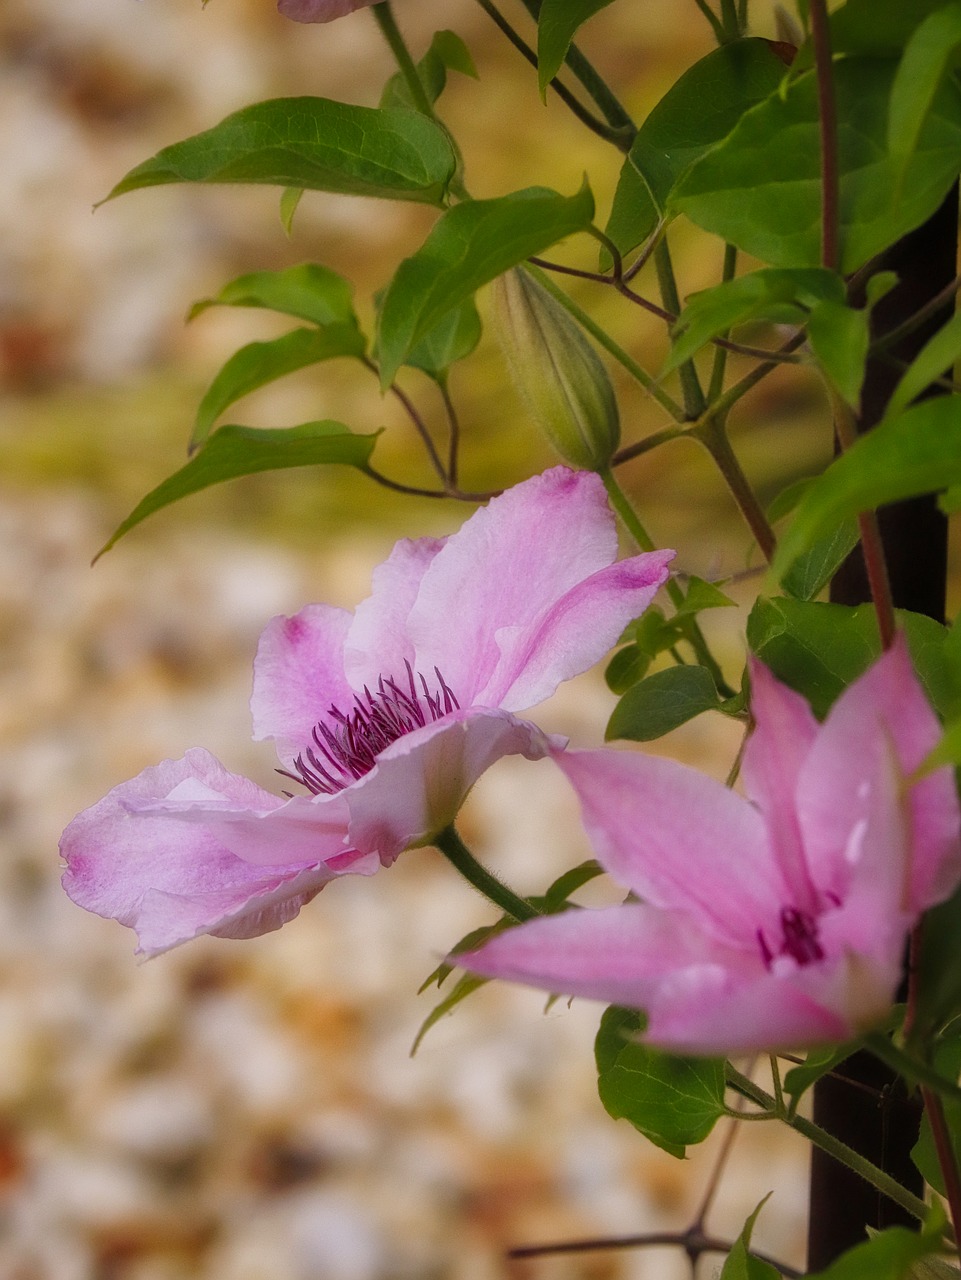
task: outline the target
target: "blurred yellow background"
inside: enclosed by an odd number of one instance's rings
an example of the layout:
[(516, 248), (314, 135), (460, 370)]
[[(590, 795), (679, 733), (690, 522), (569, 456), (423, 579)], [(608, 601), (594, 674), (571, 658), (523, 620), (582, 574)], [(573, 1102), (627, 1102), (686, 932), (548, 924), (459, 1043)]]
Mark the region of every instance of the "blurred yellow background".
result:
[[(424, 236), (434, 215), (424, 208), (307, 193), (286, 239), (271, 188), (171, 188), (134, 193), (91, 214), (91, 208), (134, 163), (259, 98), (314, 92), (373, 105), (392, 66), (371, 16), (362, 12), (326, 27), (299, 27), (280, 18), (267, 0), (24, 0), (4, 0), (0, 13), (0, 519), (0, 841), (0, 1280), (450, 1280), (680, 1277), (689, 1273), (680, 1251), (595, 1254), (507, 1264), (504, 1249), (533, 1241), (683, 1227), (703, 1188), (720, 1134), (684, 1165), (663, 1156), (597, 1102), (591, 1050), (598, 1008), (558, 1003), (545, 1015), (537, 993), (487, 987), (431, 1033), (414, 1060), (407, 1051), (433, 997), (414, 993), (441, 954), (491, 913), (429, 850), (410, 853), (374, 880), (336, 884), (279, 933), (244, 944), (204, 939), (145, 965), (134, 962), (132, 933), (74, 908), (58, 887), (57, 836), (74, 814), (147, 765), (202, 743), (234, 770), (272, 786), (271, 750), (251, 744), (247, 705), (252, 656), (265, 621), (314, 599), (353, 607), (395, 537), (456, 528), (471, 508), (400, 498), (338, 469), (258, 477), (210, 490), (149, 520), (90, 570), (90, 557), (141, 496), (181, 464), (195, 406), (212, 374), (236, 347), (288, 327), (265, 313), (215, 308), (185, 326), (187, 307), (241, 272), (320, 260), (355, 281), (360, 315), (370, 324), (372, 293)], [(440, 107), (464, 149), (472, 192), (485, 197), (540, 182), (570, 194), (587, 170), (604, 219), (621, 161), (552, 101), (540, 104), (533, 75), (470, 0), (397, 0), (396, 13), (417, 55), (440, 26), (458, 31), (478, 62), (480, 83), (453, 74)], [(521, 891), (535, 891), (588, 853), (571, 799), (550, 766), (503, 761), (474, 792), (462, 823), (471, 844)], [(749, 541), (705, 459), (684, 443), (626, 466), (622, 476), (658, 543), (678, 547), (680, 568), (713, 577), (744, 569)], [(585, 27), (583, 44), (639, 119), (712, 40), (693, 0), (621, 0)], [(334, 364), (284, 380), (241, 403), (229, 420), (277, 427), (330, 415), (363, 432), (384, 425), (383, 469), (416, 484), (430, 479), (404, 420), (355, 366)], [(478, 354), (451, 377), (464, 429), (463, 485), (509, 484), (552, 462), (508, 386), (497, 346), (486, 337)], [(768, 379), (742, 407), (734, 437), (746, 466), (765, 498), (823, 458), (831, 445), (817, 387), (802, 374)], [(801, 1143), (746, 1127), (711, 1225), (732, 1236), (764, 1194), (777, 1187), (755, 1234), (759, 1245), (799, 1263), (806, 1187)], [(564, 688), (535, 718), (583, 745), (600, 742), (613, 701), (596, 671)], [(595, 285), (572, 290), (652, 370), (667, 349), (663, 328)], [(737, 743), (733, 725), (702, 717), (658, 746), (723, 776)], [(720, 246), (679, 227), (675, 239), (682, 293), (710, 284), (720, 270)], [(628, 443), (663, 424), (661, 412), (615, 373)], [(740, 671), (744, 610), (707, 620), (733, 675)], [(430, 384), (411, 373), (404, 382), (436, 426), (441, 422)], [(594, 265), (589, 242), (557, 250), (567, 261)], [(757, 33), (775, 34), (767, 4), (758, 6)]]

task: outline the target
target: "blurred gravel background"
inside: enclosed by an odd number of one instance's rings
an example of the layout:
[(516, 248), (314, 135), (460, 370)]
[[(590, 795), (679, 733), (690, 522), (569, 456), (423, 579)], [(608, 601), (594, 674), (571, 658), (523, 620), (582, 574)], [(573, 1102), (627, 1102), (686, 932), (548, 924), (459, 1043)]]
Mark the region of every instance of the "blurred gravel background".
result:
[[(507, 1264), (504, 1249), (533, 1241), (681, 1228), (698, 1202), (720, 1134), (685, 1164), (667, 1158), (599, 1107), (591, 1058), (597, 1007), (545, 1003), (537, 993), (487, 987), (431, 1033), (414, 1060), (407, 1051), (433, 997), (414, 993), (441, 954), (490, 912), (429, 850), (408, 854), (388, 874), (336, 884), (279, 933), (244, 944), (204, 939), (145, 965), (134, 961), (132, 933), (77, 910), (59, 890), (57, 836), (73, 815), (146, 765), (202, 743), (233, 769), (272, 786), (271, 751), (251, 744), (247, 705), (252, 656), (266, 619), (316, 599), (351, 607), (367, 593), (370, 572), (397, 536), (455, 528), (469, 510), (398, 499), (334, 472), (254, 479), (207, 492), (137, 530), (91, 570), (91, 555), (144, 492), (181, 464), (194, 405), (216, 367), (239, 344), (283, 330), (266, 315), (213, 310), (185, 328), (186, 307), (239, 272), (320, 259), (356, 280), (360, 310), (430, 225), (427, 210), (308, 194), (287, 241), (271, 190), (172, 188), (136, 194), (89, 213), (124, 171), (159, 148), (260, 97), (310, 92), (372, 103), (391, 68), (367, 13), (318, 29), (284, 23), (267, 0), (6, 0), (2, 0), (0, 37), (0, 753), (0, 1280), (455, 1280), (684, 1277), (688, 1267), (678, 1252), (608, 1253)], [(532, 80), (473, 3), (396, 2), (415, 51), (442, 25), (465, 37), (481, 69), (481, 85), (454, 76), (443, 109), (464, 145), (474, 192), (485, 196), (541, 181), (572, 192), (587, 167), (603, 209), (619, 166), (555, 104), (541, 107)], [(549, 764), (501, 763), (473, 794), (462, 827), (481, 857), (532, 892), (588, 854), (572, 801)], [(684, 446), (627, 470), (650, 527), (686, 569), (712, 575), (744, 568), (747, 541), (704, 462)], [(585, 43), (640, 115), (685, 64), (710, 47), (707, 26), (687, 0), (616, 4), (590, 24)], [(776, 1187), (755, 1235), (758, 1243), (797, 1263), (802, 1251), (805, 1190), (802, 1144), (746, 1126), (711, 1225), (733, 1235), (759, 1199)], [(508, 483), (550, 463), (507, 389), (496, 347), (485, 343), (472, 374), (453, 377), (467, 432), (464, 484)], [(329, 366), (250, 397), (232, 419), (269, 426), (334, 415), (360, 430), (386, 424), (385, 454), (393, 474), (420, 477), (404, 423), (353, 370)], [(769, 379), (747, 406), (740, 429), (743, 458), (766, 493), (829, 447), (810, 384)], [(596, 672), (564, 688), (537, 720), (585, 745), (599, 742), (613, 701)], [(730, 725), (699, 719), (663, 747), (722, 776), (736, 746)], [(658, 365), (665, 338), (651, 323), (599, 299), (650, 368)], [(719, 250), (680, 232), (685, 292), (711, 281)], [(733, 672), (739, 669), (743, 615), (709, 621)], [(627, 439), (660, 424), (648, 404), (627, 392)]]

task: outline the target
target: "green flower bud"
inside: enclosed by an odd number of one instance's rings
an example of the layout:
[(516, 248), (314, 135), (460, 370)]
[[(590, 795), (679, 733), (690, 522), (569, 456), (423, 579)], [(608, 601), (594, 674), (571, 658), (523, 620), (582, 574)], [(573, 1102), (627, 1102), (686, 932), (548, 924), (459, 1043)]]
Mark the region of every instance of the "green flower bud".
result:
[(528, 408), (562, 458), (578, 468), (605, 471), (620, 440), (619, 414), (614, 392), (606, 370), (584, 334), (561, 305), (526, 270), (516, 268), (498, 278), (494, 286), (499, 335), (513, 381)]

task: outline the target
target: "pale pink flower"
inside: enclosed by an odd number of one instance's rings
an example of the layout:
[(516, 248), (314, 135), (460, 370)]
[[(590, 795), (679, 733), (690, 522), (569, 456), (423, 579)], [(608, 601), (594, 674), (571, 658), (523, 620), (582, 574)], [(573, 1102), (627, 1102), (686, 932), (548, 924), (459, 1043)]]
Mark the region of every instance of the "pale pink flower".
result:
[(742, 763), (746, 799), (710, 778), (670, 760), (611, 750), (557, 753), (553, 756), (578, 792), (587, 829), (604, 868), (640, 900), (609, 908), (576, 910), (513, 928), (457, 962), (478, 973), (645, 1010), (648, 1021), (645, 1039), (668, 1050), (698, 1054), (752, 1052), (847, 1040), (878, 1021), (889, 1008), (901, 976), (907, 933), (925, 909), (949, 896), (961, 877), (958, 801), (951, 769), (943, 768), (911, 786), (908, 779), (941, 736), (938, 723), (918, 684), (902, 639), (843, 694), (819, 726), (805, 701), (755, 660), (751, 665), (754, 730)]
[(324, 605), (309, 606), (292, 618), (276, 617), (263, 633), (255, 663), (252, 708), (256, 739), (274, 738), (286, 774), (304, 793), (278, 797), (227, 771), (203, 749), (161, 764), (120, 785), (70, 824), (61, 840), (67, 893), (81, 906), (137, 929), (141, 951), (154, 954), (205, 932), (228, 937), (251, 937), (283, 925), (332, 878), (347, 873), (371, 874), (410, 846), (426, 844), (452, 821), (471, 786), (491, 763), (510, 753), (540, 759), (553, 744), (536, 726), (512, 714), (547, 699), (560, 682), (588, 668), (612, 646), (628, 621), (643, 612), (664, 580), (673, 551), (655, 552), (616, 562), (618, 534), (598, 476), (557, 467), (496, 497), (446, 540), (401, 541), (374, 574), (373, 592), (354, 614)]
[(295, 21), (303, 23), (325, 23), (344, 16), (358, 9), (369, 6), (378, 0), (278, 0), (278, 9), (281, 14)]

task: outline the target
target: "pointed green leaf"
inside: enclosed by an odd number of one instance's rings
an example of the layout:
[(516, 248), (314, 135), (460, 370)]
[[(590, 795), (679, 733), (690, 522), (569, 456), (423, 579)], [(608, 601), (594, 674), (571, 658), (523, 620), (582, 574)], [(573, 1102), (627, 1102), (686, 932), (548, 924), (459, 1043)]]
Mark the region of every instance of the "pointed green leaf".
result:
[(321, 326), (339, 323), (356, 323), (352, 300), (352, 286), (337, 273), (321, 265), (307, 263), (277, 271), (264, 271), (245, 274), (227, 283), (215, 297), (199, 300), (189, 309), (188, 320), (213, 306), (224, 305), (265, 308), (296, 317)]
[(807, 1280), (905, 1280), (912, 1266), (927, 1255), (937, 1252), (940, 1246), (939, 1235), (932, 1233), (915, 1233), (903, 1227), (893, 1227), (879, 1233), (869, 1240), (845, 1252), (824, 1271), (809, 1276)]
[(279, 213), (281, 224), (288, 239), (292, 236), (293, 220), (304, 192), (303, 187), (286, 187), (280, 196)]
[(831, 15), (831, 42), (834, 53), (861, 54), (877, 57), (900, 57), (916, 28), (931, 14), (945, 6), (946, 0), (871, 0), (848, 0)]
[[(805, 602), (782, 597), (757, 599), (747, 621), (747, 640), (751, 649), (781, 681), (807, 697), (817, 718), (823, 718), (839, 694), (880, 656), (880, 641), (873, 605), (867, 604), (855, 608), (824, 602)], [(929, 617), (903, 610), (896, 610), (897, 624), (905, 631), (912, 658), (930, 700), (940, 710), (956, 694), (944, 653), (949, 631)]]
[(736, 603), (715, 585), (692, 574), (688, 580), (684, 600), (676, 607), (676, 616), (694, 615), (706, 609), (725, 607), (736, 607)]
[(736, 1242), (728, 1255), (720, 1274), (719, 1280), (781, 1280), (781, 1275), (772, 1265), (757, 1258), (749, 1252), (751, 1238), (756, 1219), (771, 1193), (767, 1194), (748, 1218)]
[(333, 324), (321, 329), (298, 329), (271, 341), (251, 343), (234, 353), (218, 373), (200, 402), (190, 443), (192, 449), (203, 443), (216, 420), (225, 409), (247, 394), (285, 375), (316, 363), (343, 356), (360, 357), (364, 355), (366, 344), (362, 334), (353, 324)]
[(97, 554), (97, 558), (112, 547), (121, 537), (151, 514), (172, 503), (212, 485), (243, 476), (266, 471), (303, 466), (338, 464), (364, 468), (368, 462), (378, 434), (355, 435), (339, 422), (326, 420), (304, 424), (292, 428), (263, 430), (233, 425), (221, 427), (186, 465), (150, 492), (123, 522)]
[(856, 520), (848, 519), (840, 523), (833, 531), (817, 541), (810, 549), (795, 561), (781, 579), (781, 585), (786, 592), (796, 599), (806, 601), (814, 599), (829, 582), (859, 541), (859, 530)]
[[(448, 70), (455, 70), (474, 79), (478, 78), (477, 70), (469, 51), (461, 38), (452, 31), (447, 30), (436, 33), (427, 52), (417, 65), (417, 70), (428, 100), (432, 103), (436, 102), (446, 87)], [(387, 81), (380, 100), (380, 108), (403, 108), (419, 110), (403, 75), (398, 71)]]
[(782, 576), (797, 557), (848, 518), (898, 500), (944, 489), (947, 485), (961, 483), (961, 415), (954, 397), (936, 397), (920, 403), (892, 418), (887, 418), (832, 463), (806, 490), (795, 511), (792, 522), (780, 542), (772, 566), (774, 573)]
[(449, 312), (423, 337), (409, 354), (405, 363), (419, 369), (437, 381), (442, 381), (451, 365), (473, 353), (481, 337), (482, 328), (479, 314), (472, 298), (468, 298), (453, 311)]
[[(726, 139), (690, 167), (675, 188), (668, 207), (762, 260), (778, 266), (814, 266), (820, 261), (820, 162), (817, 87), (813, 71), (790, 80), (783, 94), (775, 94), (745, 114)], [(896, 63), (849, 57), (834, 64), (839, 129), (840, 217), (843, 273), (848, 274), (929, 217), (937, 209), (961, 168), (961, 86), (946, 80), (936, 94), (900, 185), (898, 163), (886, 150), (885, 122)]]
[(834, 300), (817, 303), (812, 310), (808, 322), (808, 337), (817, 362), (826, 378), (846, 403), (857, 411), (859, 404), (870, 338), (868, 311), (854, 309)]
[(951, 374), (954, 365), (961, 356), (961, 311), (951, 317), (924, 346), (904, 373), (888, 404), (886, 416), (892, 418), (904, 410), (938, 378)]
[(463, 974), (447, 996), (436, 1005), (423, 1021), (416, 1035), (410, 1050), (410, 1057), (414, 1056), (427, 1032), (460, 1003), (475, 991), (487, 983), (489, 979), (472, 974)]
[(545, 188), (531, 188), (492, 200), (466, 201), (445, 211), (420, 249), (400, 265), (385, 294), (379, 318), (378, 350), (380, 354), (382, 386), (389, 387), (398, 369), (423, 337), (446, 315), (484, 285), (532, 255), (540, 253), (558, 241), (590, 225), (595, 205), (587, 185), (569, 199)]
[(706, 668), (698, 666), (675, 666), (656, 673), (629, 688), (617, 705), (610, 719), (605, 735), (605, 740), (625, 739), (650, 742), (707, 710), (719, 709), (720, 701), (713, 679)]
[(457, 163), (449, 137), (440, 126), (413, 111), (372, 109), (320, 98), (304, 97), (263, 101), (232, 114), (211, 129), (161, 150), (157, 155), (132, 169), (112, 190), (107, 199), (141, 188), (170, 183), (258, 183), (441, 204)]
[(837, 274), (820, 268), (791, 270), (766, 268), (723, 283), (690, 296), (675, 326), (671, 352), (661, 376), (676, 369), (712, 339), (745, 322), (762, 320), (774, 323), (805, 324), (809, 308), (825, 300), (841, 304), (845, 296), (844, 280)]
[(952, 66), (961, 47), (961, 4), (954, 3), (931, 13), (913, 32), (904, 50), (892, 88), (887, 125), (887, 149), (897, 159), (900, 182), (915, 151), (939, 89)]
[(641, 1031), (645, 1021), (640, 1013), (612, 1006), (604, 1012), (595, 1044), (599, 1096), (607, 1112), (615, 1119), (625, 1118), (656, 1145), (678, 1157), (683, 1157), (687, 1146), (702, 1142), (710, 1133), (717, 1120), (727, 1112), (724, 1103), (725, 1076), (723, 1060), (708, 1058), (689, 1059), (663, 1053), (631, 1039)]
[(578, 28), (591, 17), (610, 4), (613, 0), (543, 0), (538, 19), (538, 77), (541, 96), (545, 97), (548, 86), (560, 70)]
[(683, 74), (643, 122), (621, 172), (606, 232), (624, 255), (648, 239), (661, 218), (673, 185), (693, 162), (729, 134), (746, 110), (767, 98), (779, 86), (786, 69), (764, 40), (751, 38), (732, 42), (708, 54)]

